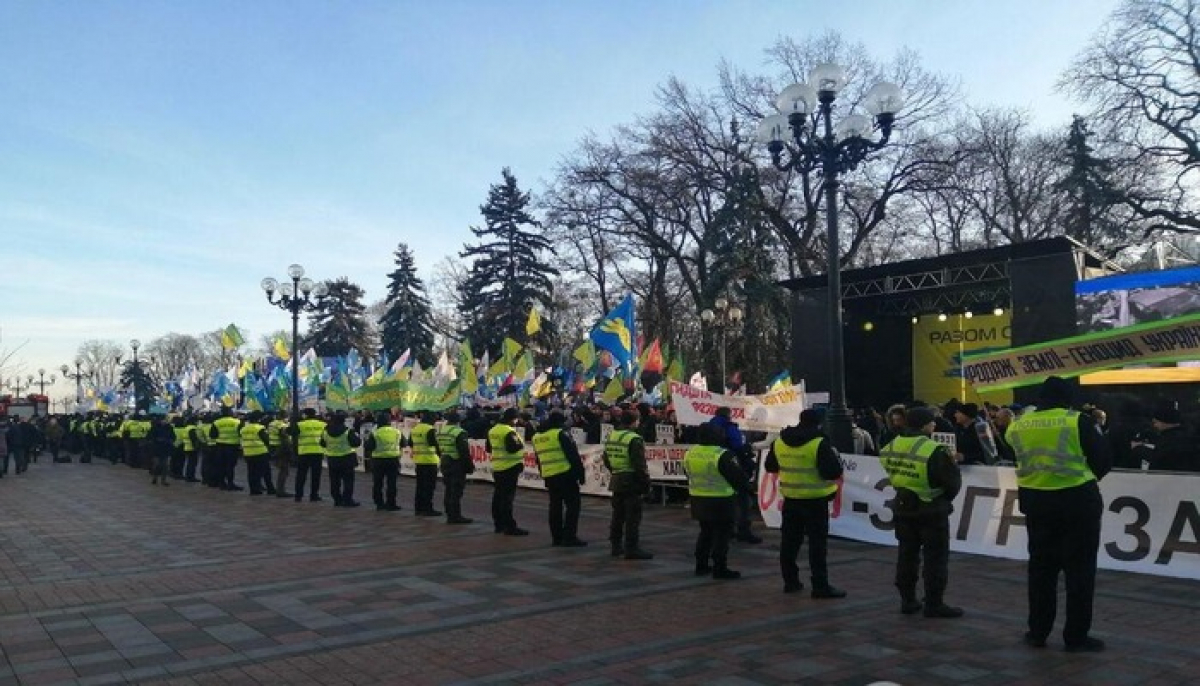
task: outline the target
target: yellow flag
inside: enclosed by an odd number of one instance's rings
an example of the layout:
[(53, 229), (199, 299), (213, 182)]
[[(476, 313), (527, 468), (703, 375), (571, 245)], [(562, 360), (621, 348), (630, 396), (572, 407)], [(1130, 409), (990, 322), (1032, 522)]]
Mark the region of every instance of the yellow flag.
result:
[(540, 316), (537, 309), (535, 307), (531, 307), (528, 319), (525, 327), (526, 335), (531, 337), (540, 331), (541, 327), (540, 320)]
[(469, 343), (465, 339), (461, 345), (459, 351), (459, 367), (458, 374), (460, 381), (462, 393), (476, 393), (478, 390), (478, 378), (474, 363), (473, 355)]
[(522, 348), (521, 344), (511, 338), (506, 337), (503, 342), (503, 353), (502, 357), (510, 367), (514, 363)]
[(290, 350), (283, 336), (276, 336), (273, 342), (273, 351), (275, 356), (286, 361), (290, 359)]
[(624, 394), (623, 382), (619, 374), (610, 380), (602, 395), (602, 399), (609, 405), (615, 405)]

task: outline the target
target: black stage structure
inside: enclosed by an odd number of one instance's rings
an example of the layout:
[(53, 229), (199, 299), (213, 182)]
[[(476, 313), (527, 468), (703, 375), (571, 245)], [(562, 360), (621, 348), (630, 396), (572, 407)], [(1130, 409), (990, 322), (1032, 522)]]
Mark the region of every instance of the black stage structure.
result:
[[(842, 288), (846, 392), (849, 406), (884, 408), (892, 403), (913, 400), (912, 337), (913, 317), (993, 310), (998, 307), (1011, 311), (1012, 346), (1020, 346), (1077, 334), (1075, 282), (1112, 273), (1121, 269), (1087, 247), (1065, 236), (1048, 239), (842, 271)], [(827, 297), (827, 278), (819, 275), (780, 282), (792, 292), (793, 341), (791, 371), (794, 379), (804, 378), (809, 391), (825, 391), (830, 384)], [(1016, 389), (1017, 401), (1029, 402), (1037, 389)], [(946, 398), (922, 398), (930, 402), (943, 402)]]

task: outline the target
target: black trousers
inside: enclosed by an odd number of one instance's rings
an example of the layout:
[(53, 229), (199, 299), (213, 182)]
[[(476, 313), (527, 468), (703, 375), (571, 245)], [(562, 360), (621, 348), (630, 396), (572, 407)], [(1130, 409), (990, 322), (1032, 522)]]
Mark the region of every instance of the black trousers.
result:
[(736, 531), (739, 536), (748, 536), (753, 534), (751, 530), (753, 518), (757, 514), (756, 509), (756, 494), (738, 492), (734, 497), (736, 516)]
[(495, 531), (500, 532), (517, 528), (517, 523), (514, 516), (514, 505), (518, 482), (523, 469), (523, 464), (519, 464), (511, 468), (493, 473), (494, 481), (494, 491), (491, 505), (492, 515)]
[(734, 521), (699, 521), (700, 530), (696, 540), (694, 555), (698, 567), (707, 566), (710, 559), (713, 569), (722, 570), (727, 568), (728, 551), (734, 527)]
[(553, 543), (558, 544), (576, 540), (581, 507), (580, 487), (576, 478), (568, 471), (544, 479), (549, 495), (548, 522)]
[(220, 486), (219, 476), (220, 472), (219, 465), (219, 456), (216, 445), (210, 444), (202, 449), (201, 464), (201, 477), (204, 484), (211, 486)]
[(220, 453), (220, 458), (219, 463), (220, 467), (219, 480), (222, 487), (232, 488), (235, 486), (235, 479), (236, 467), (240, 456), (238, 447), (234, 445), (219, 444), (217, 447)]
[(640, 539), (640, 525), (642, 517), (644, 491), (638, 490), (613, 494), (611, 499), (612, 513), (609, 540), (614, 548), (619, 548), (623, 546), (627, 552), (638, 548)]
[(198, 466), (199, 451), (194, 450), (184, 453), (184, 460), (183, 475), (186, 480), (194, 480), (196, 477), (197, 466)]
[(444, 490), (443, 503), (444, 512), (448, 519), (455, 519), (463, 517), (461, 506), (467, 480), (466, 474), (462, 468), (443, 469), (443, 486)]
[(377, 506), (397, 506), (397, 476), (399, 472), (399, 459), (389, 458), (380, 458), (367, 461), (371, 464), (373, 502)]
[(431, 464), (417, 464), (415, 467), (416, 473), (415, 496), (415, 510), (419, 513), (434, 511), (433, 503), (438, 477), (438, 466)]
[(315, 497), (319, 495), (322, 469), (322, 462), (323, 456), (319, 454), (299, 454), (294, 491), (296, 499), (302, 497), (310, 472), (311, 474), (311, 484), (310, 497)]
[(829, 585), (827, 567), (827, 547), (829, 520), (827, 499), (785, 499), (783, 506), (780, 551), (780, 567), (785, 584), (799, 583), (799, 570), (797, 559), (806, 538), (809, 544), (808, 557), (811, 581), (814, 588), (823, 588)]
[(273, 494), (275, 489), (270, 477), (270, 470), (269, 457), (266, 453), (261, 455), (249, 456), (244, 457), (247, 468), (248, 487), (251, 494), (259, 494), (265, 492)]
[(1021, 511), (1026, 515), (1029, 559), (1028, 567), (1029, 631), (1034, 637), (1045, 638), (1051, 631), (1055, 622), (1058, 580), (1060, 573), (1065, 577), (1066, 611), (1063, 639), (1067, 645), (1077, 645), (1086, 640), (1091, 627), (1097, 562), (1103, 505), (1098, 486), (1094, 482), (1079, 487), (1057, 491), (1034, 491), (1030, 489), (1019, 489)]
[(183, 473), (185, 458), (185, 454), (182, 448), (177, 446), (172, 449), (170, 460), (170, 475), (174, 478), (178, 479), (183, 478)]
[(355, 468), (357, 459), (355, 455), (328, 457), (329, 471), (330, 493), (335, 505), (341, 505), (353, 502), (355, 475)]
[[(949, 530), (948, 516), (942, 514), (928, 513), (915, 514), (897, 514), (894, 521), (896, 538), (898, 543), (898, 553), (895, 583), (903, 599), (915, 600), (918, 579), (923, 578), (924, 584), (925, 602), (933, 606), (941, 605), (948, 580)], [(921, 570), (922, 558), (924, 565), (923, 576)]]

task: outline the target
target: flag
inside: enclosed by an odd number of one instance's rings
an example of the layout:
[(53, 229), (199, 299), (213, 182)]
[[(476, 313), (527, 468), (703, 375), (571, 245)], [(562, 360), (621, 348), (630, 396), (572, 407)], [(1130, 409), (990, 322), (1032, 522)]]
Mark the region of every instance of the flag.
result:
[(770, 381), (767, 385), (767, 392), (783, 388), (787, 388), (793, 385), (791, 379), (789, 370), (784, 370)]
[(503, 353), (502, 357), (508, 364), (511, 367), (520, 353), (523, 346), (521, 344), (510, 338), (506, 337), (503, 342)]
[(408, 364), (411, 354), (411, 349), (406, 349), (393, 365), (390, 370), (392, 374), (397, 374)]
[(475, 368), (472, 352), (468, 341), (464, 340), (459, 348), (458, 360), (459, 364), (459, 376), (461, 380), (461, 389), (463, 393), (473, 394), (478, 391), (478, 375)]
[(661, 349), (659, 340), (655, 339), (647, 349), (643, 356), (641, 367), (643, 372), (657, 372), (662, 373), (664, 369), (663, 356)]
[(586, 372), (596, 366), (597, 356), (595, 345), (590, 338), (576, 348), (573, 354), (574, 359), (580, 362), (585, 373)]
[(540, 316), (536, 307), (531, 307), (525, 330), (527, 337), (532, 337), (541, 330), (541, 323)]
[(290, 359), (290, 348), (282, 335), (278, 335), (274, 338), (272, 347), (274, 355), (286, 361)]
[(454, 365), (450, 361), (447, 351), (443, 349), (433, 373), (432, 381), (432, 385), (439, 387), (446, 385), (457, 379), (457, 373)]
[(615, 405), (624, 394), (623, 382), (621, 376), (617, 375), (612, 378), (608, 383), (602, 395), (602, 400), (610, 405)]
[(525, 381), (528, 375), (532, 379), (533, 365), (532, 356), (527, 352), (519, 358), (518, 358), (512, 372), (515, 382), (518, 383)]
[(625, 299), (596, 324), (590, 334), (590, 338), (597, 348), (608, 351), (624, 371), (631, 372), (634, 359), (633, 341), (635, 333), (634, 306), (632, 295), (626, 295)]
[(221, 344), (224, 349), (229, 350), (234, 349), (240, 346), (244, 343), (244, 339), (236, 326), (231, 323), (221, 332)]
[(487, 378), (492, 379), (506, 374), (512, 369), (508, 359), (502, 356), (487, 368)]
[(679, 382), (682, 382), (684, 377), (684, 363), (681, 355), (677, 354), (664, 373), (665, 378)]

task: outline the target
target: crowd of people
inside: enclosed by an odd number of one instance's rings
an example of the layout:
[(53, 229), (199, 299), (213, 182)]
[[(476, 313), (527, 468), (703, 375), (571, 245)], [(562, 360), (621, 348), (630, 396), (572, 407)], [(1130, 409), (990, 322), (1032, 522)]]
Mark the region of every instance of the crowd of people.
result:
[[(355, 477), (362, 453), (377, 511), (398, 512), (397, 479), (402, 451), (409, 450), (415, 466), (414, 511), (420, 517), (445, 517), (448, 525), (472, 524), (461, 506), (467, 478), (476, 468), (468, 440), (484, 440), (492, 477), (491, 518), (495, 534), (528, 536), (515, 519), (514, 504), (529, 445), (549, 494), (547, 520), (553, 546), (583, 549), (589, 544), (577, 535), (585, 468), (571, 428), (599, 440), (603, 423), (612, 425), (603, 442), (603, 462), (611, 476), (610, 553), (629, 561), (653, 559), (639, 538), (643, 506), (650, 482), (644, 446), (659, 437), (654, 409), (632, 406), (592, 412), (552, 410), (534, 417), (512, 408), (488, 415), (476, 409), (418, 413), (409, 419), (407, 435), (399, 429), (404, 418), (389, 412), (348, 414), (307, 409), (293, 426), (286, 413), (251, 412), (237, 417), (231, 410), (175, 417), (90, 413), (84, 416), (5, 420), (0, 439), (6, 473), (11, 456), (20, 475), (45, 447), (56, 460), (70, 461), (63, 448), (85, 463), (102, 460), (148, 470), (154, 486), (181, 481), (223, 490), (319, 503), (322, 469), (326, 468), (334, 507), (356, 508)], [(1072, 410), (1071, 384), (1052, 376), (1043, 386), (1038, 406), (997, 408), (951, 403), (939, 409), (918, 404), (890, 408), (876, 436), (859, 424), (855, 438), (862, 453), (877, 452), (897, 494), (892, 502), (898, 551), (895, 579), (902, 613), (935, 618), (960, 618), (965, 611), (944, 602), (949, 579), (949, 517), (961, 485), (960, 464), (1014, 464), (1029, 535), (1029, 617), (1025, 643), (1043, 648), (1055, 621), (1058, 577), (1065, 574), (1067, 591), (1064, 645), (1069, 652), (1103, 651), (1104, 643), (1089, 635), (1102, 510), (1098, 481), (1113, 467), (1114, 444), (1126, 441), (1152, 465), (1190, 466), (1174, 451), (1193, 447), (1184, 439), (1178, 410), (1164, 405), (1153, 412), (1154, 437), (1103, 430), (1105, 419), (1095, 408)], [(848, 594), (831, 583), (828, 565), (829, 503), (836, 493), (844, 465), (822, 428), (822, 413), (810, 408), (772, 439), (762, 468), (778, 475), (782, 520), (779, 560), (784, 594), (804, 590), (797, 559), (806, 542), (812, 599), (838, 599)], [(730, 541), (761, 542), (750, 526), (757, 515), (753, 442), (722, 408), (710, 422), (688, 429), (684, 462), (691, 515), (699, 527), (694, 549), (695, 574), (728, 581), (742, 576), (729, 565)], [(433, 503), (440, 474), (443, 488), (442, 512)], [(237, 483), (238, 461), (245, 461), (245, 487)], [(934, 437), (939, 433), (955, 435), (952, 447)]]

